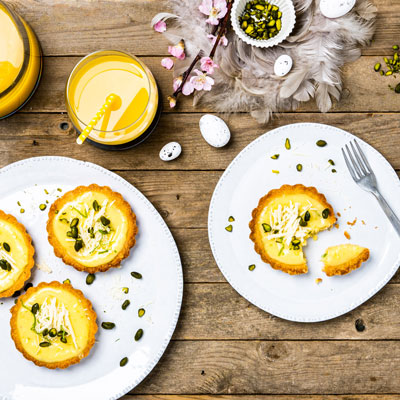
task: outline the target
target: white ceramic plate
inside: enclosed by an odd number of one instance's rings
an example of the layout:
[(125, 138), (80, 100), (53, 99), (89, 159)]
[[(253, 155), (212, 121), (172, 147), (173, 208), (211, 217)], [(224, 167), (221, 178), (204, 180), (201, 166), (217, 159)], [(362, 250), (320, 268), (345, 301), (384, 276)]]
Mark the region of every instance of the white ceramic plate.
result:
[[(91, 301), (98, 316), (98, 322), (113, 321), (117, 327), (108, 331), (100, 327), (90, 355), (79, 363), (64, 370), (50, 370), (36, 366), (25, 358), (16, 350), (9, 333), (10, 309), (14, 303), (14, 299), (0, 299), (0, 351), (3, 368), (0, 377), (0, 399), (69, 399), (117, 399), (140, 383), (158, 362), (169, 342), (177, 322), (180, 310), (183, 284), (181, 263), (175, 242), (164, 221), (148, 200), (129, 183), (117, 175), (97, 165), (62, 157), (40, 157), (29, 159), (12, 164), (0, 170), (0, 209), (16, 216), (26, 227), (33, 239), (36, 251), (36, 264), (31, 282), (36, 286), (39, 282), (62, 281), (69, 278), (73, 286), (83, 291), (86, 297)], [(97, 274), (94, 283), (89, 287), (85, 282), (87, 274), (77, 271), (54, 256), (53, 250), (47, 240), (46, 224), (48, 207), (46, 211), (39, 211), (39, 205), (49, 200), (49, 205), (61, 194), (79, 185), (86, 185), (91, 183), (110, 186), (114, 190), (120, 192), (130, 204), (137, 217), (139, 232), (136, 245), (120, 268)], [(136, 343), (133, 338), (135, 333), (140, 327), (144, 330), (143, 338)], [(139, 271), (143, 276), (142, 280), (135, 279), (130, 275), (130, 271)], [(132, 302), (125, 312), (121, 308), (121, 304), (126, 298)], [(123, 357), (129, 357), (129, 363), (123, 368), (118, 364)], [(141, 306), (147, 311), (142, 318), (138, 318), (138, 310)], [(21, 203), (26, 212), (21, 214), (17, 201)], [(122, 293), (121, 287), (129, 287), (129, 294)]]
[[(357, 307), (371, 297), (386, 284), (395, 273), (400, 263), (399, 251), (400, 239), (373, 197), (357, 186), (350, 177), (341, 154), (341, 147), (355, 137), (347, 132), (330, 126), (315, 124), (295, 124), (285, 126), (269, 132), (252, 142), (234, 159), (221, 178), (212, 197), (209, 213), (209, 239), (216, 262), (229, 283), (246, 299), (263, 310), (285, 319), (304, 322), (314, 322), (326, 320), (339, 316)], [(257, 205), (260, 198), (273, 188), (278, 188), (283, 184), (297, 184), (312, 186), (325, 195), (336, 212), (340, 212), (339, 224), (340, 228), (320, 233), (318, 241), (309, 241), (305, 251), (308, 261), (309, 273), (301, 276), (292, 276), (273, 269), (262, 261), (253, 249), (253, 243), (249, 238), (249, 223), (252, 211)], [(351, 242), (370, 248), (371, 257), (360, 269), (345, 276), (328, 278), (322, 271), (321, 256), (328, 246), (349, 242), (344, 235), (345, 229), (351, 236)], [(382, 155), (366, 143), (357, 138), (376, 174), (380, 190), (396, 213), (400, 216), (400, 184), (396, 173)], [(229, 216), (235, 217), (232, 234), (226, 231)], [(322, 148), (316, 146), (316, 140), (324, 139), (329, 144)], [(291, 150), (286, 150), (284, 144), (287, 137), (291, 142)], [(303, 165), (302, 173), (295, 170), (298, 163)], [(247, 270), (250, 264), (257, 265), (254, 271)], [(272, 160), (271, 155), (280, 154), (279, 160)], [(358, 221), (352, 227), (346, 222), (353, 222), (356, 217)], [(315, 278), (323, 278), (321, 284), (316, 284)], [(335, 161), (333, 168), (328, 162), (329, 158)], [(272, 173), (272, 170), (280, 170), (279, 174)], [(331, 172), (334, 167), (337, 173)]]

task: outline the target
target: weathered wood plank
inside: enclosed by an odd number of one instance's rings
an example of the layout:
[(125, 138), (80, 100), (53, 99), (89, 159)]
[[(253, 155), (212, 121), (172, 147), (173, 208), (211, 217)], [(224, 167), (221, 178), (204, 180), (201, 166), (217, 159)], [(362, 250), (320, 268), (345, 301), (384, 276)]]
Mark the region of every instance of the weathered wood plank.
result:
[[(400, 112), (400, 97), (388, 88), (388, 84), (396, 85), (397, 80), (393, 77), (382, 77), (373, 70), (373, 66), (377, 61), (381, 61), (382, 57), (364, 56), (354, 63), (347, 65), (343, 68), (343, 92), (341, 101), (333, 106), (331, 112), (376, 112)], [(46, 57), (42, 81), (36, 94), (24, 109), (24, 112), (65, 112), (64, 95), (65, 85), (69, 75), (75, 64), (79, 61), (80, 57)], [(172, 92), (172, 72), (166, 70), (160, 65), (161, 57), (143, 57), (143, 61), (150, 67), (159, 83), (163, 95), (165, 112), (171, 112), (166, 96)], [(205, 112), (210, 110), (199, 105), (195, 109), (192, 105), (192, 97), (181, 96), (176, 110), (172, 112)], [(314, 100), (301, 106), (298, 111), (319, 112), (314, 102)]]
[(189, 394), (181, 395), (143, 395), (129, 394), (121, 398), (121, 400), (133, 400), (137, 399), (144, 400), (400, 400), (400, 395), (362, 395), (305, 395), (264, 395), (258, 394), (236, 395), (232, 394), (226, 395), (187, 395)]
[[(75, 133), (70, 124), (67, 130), (60, 129), (60, 124), (68, 121), (67, 115), (51, 114), (28, 114), (20, 113), (0, 122), (0, 166), (31, 156), (49, 155), (72, 156), (78, 159), (94, 162), (113, 170), (149, 170), (153, 169), (172, 170), (224, 170), (238, 153), (249, 143), (265, 132), (280, 126), (293, 123), (312, 121), (332, 125), (350, 131), (365, 140), (380, 151), (396, 169), (400, 169), (400, 159), (397, 152), (400, 147), (399, 114), (332, 113), (328, 114), (289, 113), (273, 119), (267, 126), (260, 125), (247, 114), (236, 114), (225, 118), (232, 132), (232, 139), (229, 145), (221, 149), (216, 149), (208, 145), (203, 139), (198, 128), (199, 114), (164, 114), (157, 129), (147, 141), (134, 149), (117, 153), (104, 151), (87, 144), (81, 146), (75, 145)], [(181, 157), (175, 161), (167, 163), (161, 161), (157, 155), (164, 144), (171, 141), (179, 141), (184, 149)]]
[[(400, 339), (400, 305), (400, 285), (388, 285), (374, 297), (355, 310), (343, 316), (322, 323), (306, 324), (289, 322), (278, 318), (255, 307), (242, 297), (228, 284), (186, 284), (184, 294), (180, 320), (174, 335), (174, 339), (185, 340), (293, 340), (300, 338), (304, 340), (353, 340)], [(361, 319), (366, 330), (358, 332), (355, 326), (355, 321)]]
[[(101, 0), (41, 0), (37, 1), (15, 0), (10, 0), (18, 12), (20, 12), (32, 26), (38, 35), (46, 55), (82, 55), (100, 48), (118, 48), (141, 55), (159, 55), (166, 54), (167, 42), (151, 29), (150, 22), (153, 16), (160, 11), (168, 11), (168, 5), (167, 0), (158, 1), (154, 0), (138, 0), (134, 1), (120, 0), (105, 1)], [(400, 17), (400, 4), (394, 1), (374, 0), (379, 11), (374, 41), (370, 47), (363, 49), (363, 54), (389, 54), (394, 39), (400, 35), (400, 29), (397, 22)]]
[[(201, 282), (210, 283), (226, 282), (222, 274), (216, 265), (209, 245), (207, 229), (203, 228), (204, 229), (173, 229), (172, 232), (179, 248), (182, 260), (184, 276), (185, 283), (197, 283)], [(400, 283), (400, 271), (392, 278), (391, 283)]]
[(273, 394), (349, 394), (395, 394), (400, 392), (400, 370), (396, 367), (400, 361), (400, 348), (397, 341), (371, 341), (367, 342), (347, 341), (278, 341), (274, 342), (254, 341), (172, 341), (167, 352), (147, 379), (132, 392), (136, 394), (248, 394), (254, 393)]

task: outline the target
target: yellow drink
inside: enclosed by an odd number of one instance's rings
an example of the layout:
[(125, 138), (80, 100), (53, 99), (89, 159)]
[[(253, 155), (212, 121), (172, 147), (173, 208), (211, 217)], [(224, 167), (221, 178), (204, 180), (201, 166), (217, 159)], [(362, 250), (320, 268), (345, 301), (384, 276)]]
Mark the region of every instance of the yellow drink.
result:
[[(66, 102), (69, 115), (76, 129), (81, 132), (91, 123), (93, 128), (89, 135), (89, 139), (99, 144), (110, 146), (129, 144), (133, 145), (142, 140), (153, 124), (157, 115), (159, 99), (156, 81), (148, 68), (136, 58), (125, 53), (114, 51), (100, 51), (91, 54), (80, 61), (71, 74), (66, 87)], [(104, 105), (111, 96), (115, 99), (111, 106), (104, 112)]]
[(5, 4), (0, 1), (0, 119), (5, 117), (15, 112), (24, 105), (33, 93), (36, 88), (41, 74), (42, 64), (41, 49), (34, 33), (26, 22), (20, 17), (9, 9)]

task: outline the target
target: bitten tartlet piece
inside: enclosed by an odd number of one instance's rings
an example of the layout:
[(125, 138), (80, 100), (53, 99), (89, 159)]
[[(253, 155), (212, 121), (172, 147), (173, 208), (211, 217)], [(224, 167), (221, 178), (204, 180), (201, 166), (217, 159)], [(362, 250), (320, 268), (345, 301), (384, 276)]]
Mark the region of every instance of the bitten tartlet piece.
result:
[(25, 227), (20, 223), (11, 215), (7, 214), (0, 210), (0, 298), (12, 296), (14, 292), (22, 288), (31, 275), (31, 270), (34, 265), (34, 249), (30, 235), (26, 231)]
[(54, 202), (50, 209), (47, 225), (48, 239), (53, 248), (56, 256), (62, 258), (65, 263), (72, 266), (78, 270), (93, 273), (100, 271), (105, 271), (112, 267), (118, 267), (123, 259), (128, 257), (130, 250), (134, 245), (137, 232), (136, 217), (130, 206), (119, 193), (113, 191), (108, 187), (103, 187), (93, 184), (87, 187), (81, 186), (65, 194)]
[(348, 274), (351, 271), (359, 268), (361, 264), (369, 259), (369, 249), (353, 244), (345, 244), (341, 245), (335, 246), (328, 248), (322, 258), (324, 265), (323, 271), (325, 272), (327, 276), (342, 275)]
[(249, 225), (251, 231), (250, 238), (254, 243), (255, 250), (261, 257), (264, 262), (270, 264), (272, 268), (277, 269), (292, 275), (308, 273), (307, 263), (302, 249), (307, 243), (307, 239), (314, 236), (319, 232), (329, 228), (337, 221), (332, 207), (327, 201), (324, 195), (320, 194), (315, 188), (298, 184), (292, 186), (284, 184), (281, 188), (272, 190), (266, 195), (260, 199), (258, 206), (252, 213), (252, 219)]
[(69, 283), (62, 284), (56, 281), (49, 283), (41, 283), (36, 287), (32, 287), (23, 295), (19, 297), (15, 306), (11, 310), (11, 335), (16, 347), (23, 355), (27, 359), (39, 366), (43, 366), (52, 369), (59, 368), (63, 369), (79, 362), (88, 355), (95, 341), (95, 335), (97, 331), (96, 314), (93, 310), (91, 302), (85, 298), (82, 292), (73, 288)]

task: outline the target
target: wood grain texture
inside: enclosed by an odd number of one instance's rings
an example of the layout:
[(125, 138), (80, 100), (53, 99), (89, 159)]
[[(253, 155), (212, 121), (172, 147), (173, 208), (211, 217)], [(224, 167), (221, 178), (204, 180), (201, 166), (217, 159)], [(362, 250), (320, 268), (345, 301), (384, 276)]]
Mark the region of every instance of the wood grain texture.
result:
[(400, 348), (397, 341), (274, 341), (172, 341), (167, 352), (146, 380), (132, 392), (138, 394), (273, 394), (285, 394), (289, 395), (302, 394), (395, 394), (400, 393), (400, 371), (396, 366), (400, 361)]
[[(138, 399), (143, 400), (292, 400), (294, 399), (293, 395), (262, 395), (258, 394), (236, 395), (232, 394), (226, 395), (187, 395), (189, 394), (181, 395), (143, 395), (129, 394), (121, 398), (121, 400), (134, 400)], [(400, 400), (400, 395), (389, 395), (385, 394), (381, 395), (366, 395), (362, 394), (358, 395), (349, 395), (296, 395), (295, 400)]]
[[(198, 125), (200, 114), (164, 114), (157, 129), (146, 142), (133, 149), (116, 153), (109, 151), (100, 150), (87, 143), (82, 146), (76, 145), (74, 130), (69, 122), (67, 115), (49, 114), (31, 114), (20, 113), (0, 122), (0, 166), (31, 156), (55, 155), (62, 156), (68, 155), (74, 158), (97, 163), (111, 170), (224, 170), (238, 153), (248, 144), (262, 134), (270, 130), (287, 124), (312, 121), (331, 125), (344, 129), (356, 135), (378, 149), (388, 160), (394, 168), (400, 169), (400, 159), (397, 154), (400, 144), (399, 114), (365, 113), (333, 113), (327, 114), (289, 113), (276, 117), (267, 125), (260, 125), (247, 114), (236, 114), (226, 118), (232, 133), (232, 139), (228, 146), (221, 149), (216, 149), (208, 145), (201, 136)], [(158, 156), (161, 146), (171, 141), (180, 141), (184, 152), (177, 160), (167, 163), (161, 161)], [(65, 122), (69, 124), (67, 130), (60, 129), (60, 124)]]
[[(161, 55), (166, 54), (167, 41), (151, 29), (150, 22), (154, 15), (161, 11), (168, 11), (168, 4), (167, 0), (74, 0), (9, 0), (18, 12), (32, 25), (38, 36), (46, 55), (83, 55), (103, 47), (105, 42), (109, 48), (120, 48), (138, 55)], [(394, 39), (400, 35), (400, 28), (397, 22), (400, 17), (400, 5), (397, 1), (379, 0), (373, 0), (374, 4), (378, 7), (379, 12), (376, 27), (376, 33), (371, 46), (363, 49), (363, 54), (389, 54)]]
[[(343, 69), (343, 89), (340, 103), (335, 103), (330, 112), (374, 112), (378, 110), (382, 112), (400, 112), (400, 96), (388, 89), (388, 84), (395, 86), (397, 81), (396, 77), (382, 77), (372, 69), (375, 63), (383, 59), (379, 56), (366, 56), (353, 63), (346, 65)], [(46, 57), (42, 81), (36, 94), (23, 110), (23, 112), (65, 112), (64, 92), (66, 81), (73, 68), (81, 57)], [(164, 112), (205, 112), (213, 111), (200, 105), (193, 108), (192, 103), (192, 97), (180, 96), (177, 108), (171, 111), (166, 98), (172, 91), (172, 72), (164, 69), (160, 64), (162, 57), (142, 57), (143, 61), (150, 67), (160, 86), (164, 102)], [(301, 105), (297, 111), (306, 112), (319, 112), (314, 101)], [(118, 49), (126, 50), (121, 45)], [(100, 48), (104, 48), (103, 44)]]
[[(396, 284), (387, 285), (382, 291), (358, 308), (338, 318), (321, 323), (295, 323), (277, 318), (255, 307), (242, 297), (228, 284), (186, 284), (184, 290), (183, 304), (179, 323), (174, 335), (174, 339), (185, 340), (295, 340), (299, 338), (303, 340), (400, 340), (400, 292), (400, 285)], [(356, 319), (365, 326), (365, 331), (359, 332), (356, 328)], [(250, 273), (245, 266), (243, 272), (243, 277)]]

